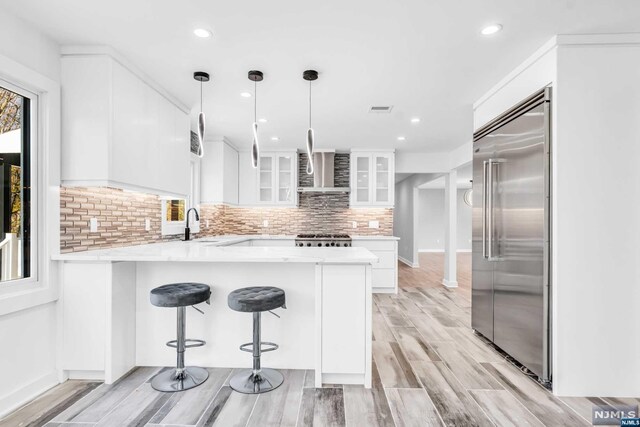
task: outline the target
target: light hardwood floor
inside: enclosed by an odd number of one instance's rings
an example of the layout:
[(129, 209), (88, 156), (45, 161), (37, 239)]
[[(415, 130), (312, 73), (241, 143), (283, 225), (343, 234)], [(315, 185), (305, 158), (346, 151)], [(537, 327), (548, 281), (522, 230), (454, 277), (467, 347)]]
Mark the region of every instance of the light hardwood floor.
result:
[[(458, 256), (459, 288), (451, 290), (441, 286), (443, 259), (442, 254), (420, 254), (420, 268), (412, 269), (403, 264), (399, 265), (400, 289), (398, 295), (375, 295), (374, 300), (373, 326), (374, 384), (369, 390), (356, 386), (329, 385), (320, 389), (313, 388), (311, 371), (284, 370), (285, 384), (273, 392), (256, 396), (237, 394), (227, 386), (231, 369), (211, 368), (209, 380), (200, 387), (183, 393), (167, 394), (155, 392), (148, 382), (159, 369), (141, 367), (111, 386), (91, 382), (69, 381), (55, 388), (1, 422), (0, 426), (57, 426), (75, 427), (98, 426), (330, 426), (539, 426), (569, 426), (590, 425), (592, 404), (621, 403), (615, 399), (589, 398), (557, 398), (509, 363), (493, 348), (470, 330), (470, 293), (471, 257), (468, 253)], [(638, 398), (624, 402), (638, 404)]]

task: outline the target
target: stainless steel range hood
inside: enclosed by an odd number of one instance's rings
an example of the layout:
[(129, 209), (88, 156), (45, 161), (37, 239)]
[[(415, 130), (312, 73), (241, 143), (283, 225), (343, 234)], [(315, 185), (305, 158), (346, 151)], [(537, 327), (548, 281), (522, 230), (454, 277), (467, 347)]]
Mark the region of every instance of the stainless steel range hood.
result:
[(335, 150), (325, 150), (323, 151), (318, 151), (313, 154), (313, 158), (314, 174), (313, 172), (314, 183), (313, 187), (299, 187), (298, 192), (350, 192), (350, 187), (335, 187), (334, 177), (335, 177)]

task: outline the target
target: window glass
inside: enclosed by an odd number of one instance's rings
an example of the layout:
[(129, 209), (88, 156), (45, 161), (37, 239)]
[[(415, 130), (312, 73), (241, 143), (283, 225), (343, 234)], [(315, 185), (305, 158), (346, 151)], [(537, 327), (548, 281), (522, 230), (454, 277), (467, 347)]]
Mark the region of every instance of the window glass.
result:
[(185, 213), (186, 205), (185, 200), (165, 200), (166, 208), (166, 216), (165, 220), (168, 222), (185, 221)]
[(31, 273), (31, 217), (30, 150), (31, 137), (30, 132), (30, 99), (12, 91), (0, 86), (0, 177), (2, 181), (0, 199), (0, 281), (7, 281), (30, 277)]

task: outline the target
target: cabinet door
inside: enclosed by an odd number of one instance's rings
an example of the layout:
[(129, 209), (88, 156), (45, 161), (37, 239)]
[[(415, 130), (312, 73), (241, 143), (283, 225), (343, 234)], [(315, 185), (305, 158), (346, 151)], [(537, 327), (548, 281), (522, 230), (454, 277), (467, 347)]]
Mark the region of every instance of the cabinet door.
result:
[(394, 203), (393, 198), (394, 177), (393, 176), (393, 157), (389, 154), (375, 154), (372, 156), (373, 162), (373, 168), (374, 172), (371, 177), (373, 190), (373, 203), (377, 205), (391, 205)]
[[(149, 141), (154, 140), (155, 136), (147, 134), (145, 115), (149, 110), (145, 102), (145, 92), (146, 86), (135, 76), (119, 64), (112, 63), (112, 121), (110, 152), (109, 179), (117, 182), (144, 187), (148, 186), (153, 181), (147, 177), (149, 170), (140, 167), (142, 161), (148, 159), (149, 149)], [(156, 154), (160, 150), (155, 150)], [(155, 164), (150, 161), (150, 165)]]
[(372, 155), (353, 154), (351, 159), (352, 163), (351, 167), (352, 177), (352, 205), (366, 205), (372, 202), (371, 174), (372, 170)]
[(295, 159), (294, 154), (279, 154), (275, 156), (276, 160), (277, 180), (277, 195), (276, 204), (294, 204), (296, 191), (295, 184)]
[(258, 168), (258, 203), (273, 203), (275, 199), (275, 190), (274, 192), (276, 178), (275, 177), (275, 157), (271, 155), (266, 156), (260, 156)]

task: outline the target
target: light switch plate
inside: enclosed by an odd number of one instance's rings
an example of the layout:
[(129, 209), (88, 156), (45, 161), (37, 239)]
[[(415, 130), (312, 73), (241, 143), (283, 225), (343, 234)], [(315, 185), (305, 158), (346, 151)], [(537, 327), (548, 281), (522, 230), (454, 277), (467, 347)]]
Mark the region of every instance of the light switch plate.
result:
[(98, 222), (97, 218), (91, 218), (89, 224), (90, 228), (90, 232), (94, 233), (98, 231)]
[(151, 229), (151, 225), (150, 220), (151, 219), (147, 218), (145, 220), (145, 229), (146, 231), (150, 231)]
[(378, 229), (379, 227), (379, 221), (375, 220), (377, 221), (369, 221), (369, 228)]
[(209, 228), (209, 219), (207, 219), (205, 220), (206, 228)]
[(263, 227), (269, 227), (269, 221), (267, 220), (263, 220)]

